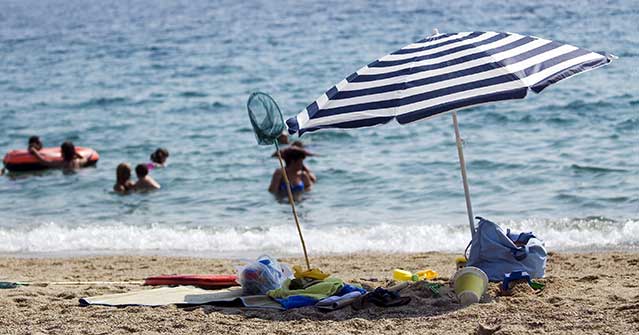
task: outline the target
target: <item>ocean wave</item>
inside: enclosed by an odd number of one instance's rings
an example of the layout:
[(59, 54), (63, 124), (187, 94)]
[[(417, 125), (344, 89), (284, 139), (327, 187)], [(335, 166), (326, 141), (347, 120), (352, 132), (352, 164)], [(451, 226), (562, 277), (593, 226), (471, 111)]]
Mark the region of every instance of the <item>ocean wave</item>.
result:
[(181, 97), (189, 98), (196, 97), (206, 97), (209, 95), (205, 93), (197, 91), (184, 91), (186, 92), (182, 92), (178, 95)]
[(77, 104), (73, 106), (67, 106), (73, 108), (77, 108), (77, 109), (81, 108), (102, 107), (112, 106), (117, 105), (125, 105), (131, 102), (129, 98), (123, 97), (101, 97), (97, 98), (93, 98), (83, 102)]
[(516, 171), (525, 168), (525, 166), (521, 164), (502, 162), (493, 161), (489, 160), (478, 159), (476, 160), (470, 160), (467, 165), (469, 169), (486, 170), (514, 170)]
[(600, 100), (591, 102), (580, 100), (573, 100), (569, 102), (564, 104), (548, 104), (545, 108), (552, 111), (562, 110), (579, 111), (590, 111), (603, 110), (614, 107), (615, 103), (605, 100)]
[(639, 128), (639, 118), (632, 118), (620, 122), (615, 126), (616, 130), (620, 132), (629, 131), (634, 135), (634, 134)]
[(629, 171), (622, 169), (608, 168), (604, 167), (590, 166), (583, 166), (575, 164), (572, 164), (571, 167), (572, 170), (577, 173), (592, 173), (597, 174), (606, 173), (627, 172)]
[[(13, 253), (64, 252), (70, 253), (139, 251), (137, 252), (186, 252), (205, 256), (228, 255), (242, 255), (258, 253), (269, 253), (277, 255), (299, 254), (301, 250), (297, 233), (293, 224), (279, 225), (259, 229), (237, 228), (224, 229), (175, 227), (163, 225), (135, 226), (122, 224), (92, 225), (70, 227), (54, 223), (47, 223), (27, 229), (0, 229), (0, 252)], [(365, 227), (334, 226), (306, 227), (304, 234), (309, 252), (313, 254), (349, 253), (356, 252), (427, 252), (431, 251), (462, 252), (470, 241), (470, 235), (466, 226), (451, 227), (447, 224), (404, 225), (384, 223)], [(516, 231), (532, 231), (545, 242), (549, 250), (593, 249), (602, 248), (631, 249), (639, 246), (639, 220), (633, 219), (618, 221), (596, 218), (548, 220), (542, 219), (530, 219), (500, 223), (503, 228), (510, 228)]]

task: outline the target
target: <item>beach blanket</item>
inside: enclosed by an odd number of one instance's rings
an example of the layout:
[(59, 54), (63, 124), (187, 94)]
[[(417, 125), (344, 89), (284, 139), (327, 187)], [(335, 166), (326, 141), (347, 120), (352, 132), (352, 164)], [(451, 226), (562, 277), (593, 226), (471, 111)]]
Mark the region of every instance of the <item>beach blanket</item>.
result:
[(183, 306), (208, 304), (229, 307), (264, 308), (282, 310), (282, 306), (265, 295), (257, 296), (242, 296), (242, 290), (240, 287), (218, 290), (207, 290), (190, 286), (181, 286), (177, 287), (167, 287), (116, 294), (110, 294), (92, 297), (81, 298), (79, 301), (81, 306), (92, 305), (97, 305), (121, 307), (128, 306), (148, 306), (152, 307), (170, 305), (179, 305)]

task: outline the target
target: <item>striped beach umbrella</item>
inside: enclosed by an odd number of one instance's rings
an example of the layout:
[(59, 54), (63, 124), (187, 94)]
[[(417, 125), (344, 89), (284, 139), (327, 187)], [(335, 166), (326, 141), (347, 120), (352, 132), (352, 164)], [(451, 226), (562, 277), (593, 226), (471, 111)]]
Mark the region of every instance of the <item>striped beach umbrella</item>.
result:
[(471, 233), (474, 233), (474, 223), (459, 132), (455, 110), (490, 102), (524, 98), (530, 89), (537, 94), (550, 85), (579, 73), (605, 65), (612, 60), (613, 56), (589, 51), (571, 45), (531, 36), (500, 32), (464, 32), (440, 35), (435, 29), (434, 34), (383, 57), (360, 69), (328, 90), (296, 116), (286, 121), (291, 134), (308, 132), (326, 128), (356, 128), (383, 124), (395, 119), (402, 125), (451, 111), (456, 137)]

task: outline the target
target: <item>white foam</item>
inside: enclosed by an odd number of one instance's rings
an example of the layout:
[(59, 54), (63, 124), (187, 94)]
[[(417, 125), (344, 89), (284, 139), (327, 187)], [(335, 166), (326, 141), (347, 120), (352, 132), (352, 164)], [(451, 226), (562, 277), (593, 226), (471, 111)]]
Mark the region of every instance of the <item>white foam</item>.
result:
[[(294, 223), (261, 229), (217, 229), (174, 227), (157, 225), (144, 227), (121, 224), (93, 225), (70, 227), (54, 223), (46, 223), (27, 230), (13, 229), (0, 229), (0, 253), (33, 253), (56, 252), (78, 253), (112, 251), (166, 252), (173, 251), (184, 252), (206, 256), (269, 253), (278, 255), (289, 254), (298, 254), (301, 249)], [(367, 251), (392, 252), (462, 251), (468, 243), (470, 235), (464, 226), (454, 228), (441, 224), (407, 225), (380, 224), (371, 226), (350, 227), (330, 226), (303, 229), (309, 252), (315, 254), (360, 252)], [(639, 220), (628, 220), (621, 222), (592, 220), (545, 220), (530, 219), (503, 223), (502, 227), (520, 231), (532, 231), (542, 238), (550, 250), (586, 249), (591, 248), (637, 248), (639, 244)]]

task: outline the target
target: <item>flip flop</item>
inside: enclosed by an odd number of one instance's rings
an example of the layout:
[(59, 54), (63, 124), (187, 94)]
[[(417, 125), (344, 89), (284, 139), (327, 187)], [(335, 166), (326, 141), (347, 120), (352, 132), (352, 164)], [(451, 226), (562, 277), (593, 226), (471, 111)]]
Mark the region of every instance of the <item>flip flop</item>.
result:
[(393, 307), (405, 305), (411, 301), (411, 297), (401, 297), (398, 292), (389, 291), (383, 288), (377, 288), (375, 291), (367, 293), (361, 296), (356, 300), (351, 305), (353, 309), (358, 310), (364, 309), (368, 307), (372, 303), (380, 307)]
[(381, 288), (377, 288), (371, 295), (369, 299), (374, 305), (381, 307), (393, 307), (405, 305), (411, 301), (411, 297), (401, 297), (398, 292), (389, 291), (385, 289)]

